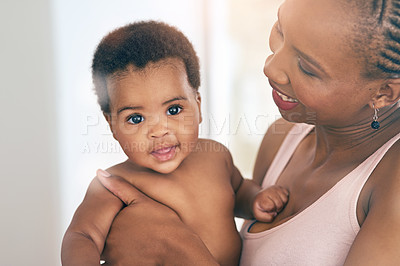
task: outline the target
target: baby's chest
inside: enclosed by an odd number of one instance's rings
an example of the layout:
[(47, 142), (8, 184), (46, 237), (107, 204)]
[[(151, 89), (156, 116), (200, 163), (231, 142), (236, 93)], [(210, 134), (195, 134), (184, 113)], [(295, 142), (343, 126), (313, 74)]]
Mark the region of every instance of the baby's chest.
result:
[(129, 181), (146, 195), (155, 200), (169, 207), (179, 214), (181, 218), (189, 218), (198, 219), (206, 214), (213, 214), (222, 211), (232, 211), (234, 207), (234, 193), (228, 172), (223, 169), (217, 169), (197, 167), (193, 167), (190, 169), (180, 169), (169, 175), (137, 175)]
[(165, 194), (164, 200), (165, 204), (172, 208), (180, 215), (183, 220), (200, 221), (204, 219), (209, 221), (209, 217), (216, 217), (222, 215), (226, 215), (233, 212), (235, 197), (233, 189), (229, 180), (222, 180), (216, 176), (214, 177), (210, 175), (201, 178), (186, 180), (176, 185), (169, 191)]
[[(227, 261), (235, 260), (240, 248), (240, 238), (236, 231), (233, 214), (235, 195), (227, 172), (203, 168), (190, 171), (177, 172), (168, 179), (157, 180), (158, 182), (147, 183), (139, 189), (150, 197), (173, 210), (186, 225), (188, 225), (201, 238), (215, 258), (222, 261)], [(235, 263), (227, 263), (231, 266)], [(227, 247), (226, 243), (231, 243)]]

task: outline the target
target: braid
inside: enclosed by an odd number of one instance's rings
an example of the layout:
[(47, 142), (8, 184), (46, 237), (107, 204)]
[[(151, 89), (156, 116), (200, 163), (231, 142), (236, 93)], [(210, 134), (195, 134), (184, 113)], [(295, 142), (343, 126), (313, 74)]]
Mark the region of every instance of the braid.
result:
[[(379, 54), (380, 57), (376, 65), (378, 69), (385, 73), (392, 74), (400, 74), (400, 2), (397, 0), (392, 0), (387, 7), (387, 13), (383, 8), (382, 14), (386, 13), (387, 15), (386, 16), (382, 15), (381, 23), (383, 26), (383, 48)], [(381, 2), (385, 3), (388, 1), (384, 0)], [(386, 3), (382, 5), (386, 8)]]
[(373, 0), (372, 7), (372, 12), (375, 13), (377, 11), (379, 11), (379, 15), (378, 22), (380, 24), (382, 24), (384, 13), (387, 6), (387, 0), (382, 0), (382, 2), (380, 6), (379, 3), (380, 0)]
[(351, 40), (351, 46), (356, 56), (365, 67), (363, 75), (366, 78), (391, 78), (400, 76), (400, 0), (345, 0), (341, 2), (348, 5), (349, 15), (354, 14), (352, 23), (353, 27), (352, 36), (349, 36)]

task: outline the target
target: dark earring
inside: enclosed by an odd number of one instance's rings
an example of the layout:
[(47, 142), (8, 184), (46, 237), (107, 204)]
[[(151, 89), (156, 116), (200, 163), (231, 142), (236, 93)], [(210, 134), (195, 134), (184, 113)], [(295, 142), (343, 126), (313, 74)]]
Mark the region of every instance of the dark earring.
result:
[(371, 124), (371, 128), (377, 130), (378, 130), (380, 126), (380, 123), (376, 120), (378, 120), (378, 113), (379, 109), (375, 108), (374, 104), (373, 103), (374, 113), (373, 120)]

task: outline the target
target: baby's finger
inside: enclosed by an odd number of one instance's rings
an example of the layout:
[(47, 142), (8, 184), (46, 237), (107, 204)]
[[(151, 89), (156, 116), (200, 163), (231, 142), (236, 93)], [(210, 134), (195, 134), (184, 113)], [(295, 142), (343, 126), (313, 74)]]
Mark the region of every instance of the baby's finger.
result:
[[(274, 200), (269, 196), (271, 195), (258, 195), (258, 197), (256, 197), (256, 199), (254, 203), (254, 208), (263, 212), (273, 212), (277, 210), (276, 204)], [(276, 200), (280, 200), (279, 196)]]
[(254, 217), (257, 221), (264, 222), (272, 222), (275, 218), (277, 216), (277, 212), (266, 212), (259, 209), (258, 210), (254, 210)]
[(281, 190), (277, 192), (278, 197), (279, 195), (280, 200), (280, 204), (277, 204), (277, 208), (278, 212), (282, 210), (287, 203), (289, 199), (289, 194), (287, 190)]
[[(270, 194), (268, 195), (269, 201), (270, 199), (272, 206), (273, 204), (273, 209), (269, 209), (269, 211), (274, 210), (274, 211), (278, 211), (282, 210), (286, 203), (282, 198), (284, 194), (277, 191), (276, 193)], [(264, 200), (265, 202), (265, 199)]]
[(282, 187), (279, 187), (278, 190), (279, 191), (277, 191), (281, 198), (283, 202), (286, 202), (288, 200), (289, 196), (289, 191), (286, 189)]

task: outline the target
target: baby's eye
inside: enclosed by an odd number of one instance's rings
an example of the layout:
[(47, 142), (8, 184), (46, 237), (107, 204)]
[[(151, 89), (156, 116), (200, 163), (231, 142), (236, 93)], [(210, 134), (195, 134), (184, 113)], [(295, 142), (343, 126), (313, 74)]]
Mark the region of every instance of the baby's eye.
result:
[(167, 115), (176, 115), (178, 114), (182, 111), (182, 107), (178, 105), (172, 105), (174, 106), (169, 107), (167, 111)]
[(138, 114), (135, 114), (131, 116), (128, 119), (128, 123), (134, 124), (138, 124), (144, 121), (144, 117)]

